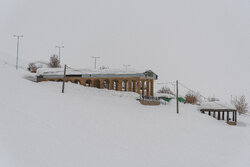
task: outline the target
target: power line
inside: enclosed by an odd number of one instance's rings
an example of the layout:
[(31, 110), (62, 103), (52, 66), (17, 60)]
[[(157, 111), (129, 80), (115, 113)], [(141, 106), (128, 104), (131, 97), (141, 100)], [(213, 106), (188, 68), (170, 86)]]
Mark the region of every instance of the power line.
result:
[[(196, 91), (195, 91), (189, 88), (182, 83), (179, 82), (179, 86), (180, 85), (188, 90), (192, 92), (198, 92)], [(227, 106), (221, 104), (214, 101), (211, 101), (214, 103), (223, 107), (228, 108)], [(204, 98), (204, 99), (208, 101), (208, 98), (199, 93), (200, 96)]]

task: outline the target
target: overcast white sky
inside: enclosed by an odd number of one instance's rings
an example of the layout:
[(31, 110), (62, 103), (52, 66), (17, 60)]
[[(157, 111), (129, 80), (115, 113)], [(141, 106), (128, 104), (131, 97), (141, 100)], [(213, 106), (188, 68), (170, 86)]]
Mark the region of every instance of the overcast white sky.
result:
[(0, 0), (0, 56), (8, 56), (15, 61), (16, 47), (16, 40), (12, 37), (14, 33), (24, 35), (20, 44), (20, 58), (27, 61), (38, 60), (48, 60), (50, 55), (57, 52), (54, 45), (62, 45), (66, 46), (62, 51), (63, 62), (73, 67), (92, 68), (94, 63), (90, 56), (101, 56), (98, 65), (122, 68), (122, 64), (131, 64), (133, 68), (146, 69), (151, 69), (159, 75), (159, 82), (172, 81), (178, 79), (183, 83), (207, 96), (215, 95), (229, 102), (231, 94), (235, 95), (246, 94), (250, 99), (250, 80), (249, 76), (250, 68), (250, 0), (244, 0), (87, 0)]

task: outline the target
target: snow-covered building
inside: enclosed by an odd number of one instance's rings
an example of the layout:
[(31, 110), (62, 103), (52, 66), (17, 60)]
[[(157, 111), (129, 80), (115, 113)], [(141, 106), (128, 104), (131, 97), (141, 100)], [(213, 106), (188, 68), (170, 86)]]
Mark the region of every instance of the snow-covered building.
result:
[[(135, 92), (143, 96), (154, 96), (154, 80), (158, 80), (158, 77), (153, 71), (149, 70), (122, 69), (105, 69), (101, 70), (79, 69), (73, 69), (69, 68), (71, 69), (67, 69), (66, 74), (65, 81), (68, 81), (86, 86), (112, 90)], [(37, 82), (44, 81), (56, 81), (58, 82), (63, 81), (64, 75), (64, 70), (61, 68), (42, 68), (37, 71)]]

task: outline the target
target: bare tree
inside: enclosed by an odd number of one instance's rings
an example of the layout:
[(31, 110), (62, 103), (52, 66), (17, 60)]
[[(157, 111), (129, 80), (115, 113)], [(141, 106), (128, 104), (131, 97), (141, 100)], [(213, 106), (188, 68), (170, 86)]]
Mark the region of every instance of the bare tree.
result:
[(157, 92), (158, 93), (164, 93), (168, 94), (175, 95), (175, 94), (169, 87), (165, 86), (161, 87)]
[(196, 104), (198, 104), (202, 102), (202, 97), (199, 92), (189, 91), (185, 96), (185, 103)]
[(239, 98), (235, 97), (233, 100), (233, 104), (234, 104), (236, 108), (239, 113), (240, 114), (244, 114), (248, 112), (248, 102), (247, 104), (246, 99), (244, 95), (240, 96)]
[(49, 66), (52, 68), (57, 68), (61, 67), (60, 62), (60, 61), (57, 55), (53, 54), (55, 55), (53, 55), (50, 57), (50, 61)]

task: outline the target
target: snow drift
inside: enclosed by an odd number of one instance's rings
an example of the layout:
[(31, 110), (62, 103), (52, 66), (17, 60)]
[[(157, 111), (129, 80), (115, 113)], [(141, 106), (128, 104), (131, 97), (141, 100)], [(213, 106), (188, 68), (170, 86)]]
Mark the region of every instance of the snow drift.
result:
[(9, 167), (84, 167), (111, 167), (150, 167), (154, 166), (161, 167), (169, 166), (174, 167), (188, 166), (197, 167), (235, 166), (246, 167), (250, 166), (250, 120), (249, 116), (240, 116), (238, 126), (229, 126), (223, 121), (218, 121), (197, 111), (197, 106), (181, 104), (179, 116), (175, 111), (175, 102), (159, 106), (142, 106), (135, 99), (138, 94), (111, 91), (85, 87), (70, 83), (66, 83), (65, 93), (61, 94), (61, 83), (49, 82), (36, 83), (23, 79), (24, 71), (17, 71), (7, 65), (0, 64), (0, 73), (1, 77), (0, 90), (0, 166)]

